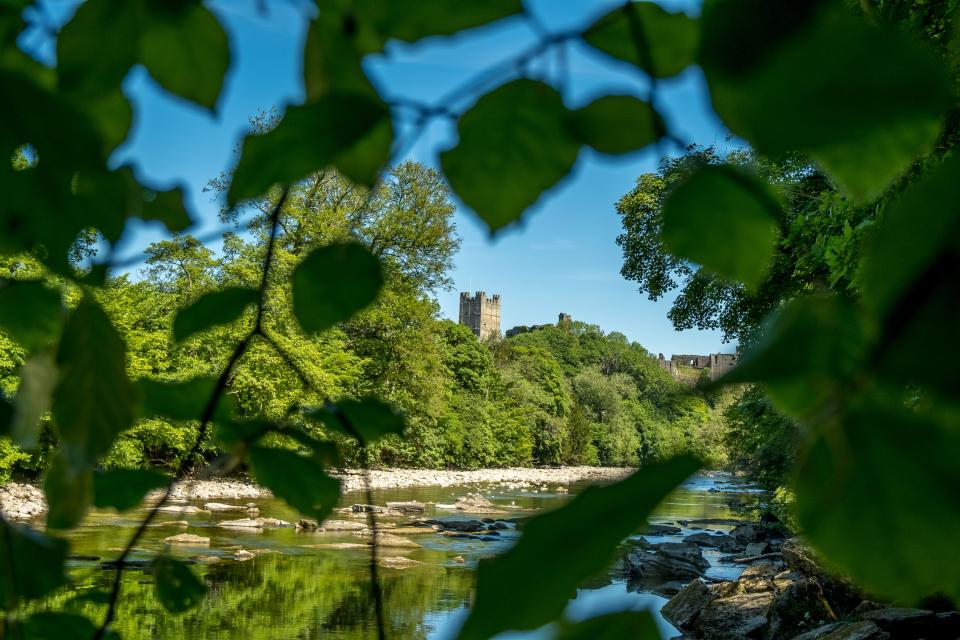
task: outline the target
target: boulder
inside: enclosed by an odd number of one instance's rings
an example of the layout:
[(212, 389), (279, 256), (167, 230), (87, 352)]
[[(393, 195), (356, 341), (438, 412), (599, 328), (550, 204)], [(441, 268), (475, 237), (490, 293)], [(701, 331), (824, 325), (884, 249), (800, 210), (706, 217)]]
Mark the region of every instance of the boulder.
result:
[(711, 565), (703, 556), (699, 546), (687, 543), (665, 543), (657, 546), (657, 553), (663, 556), (687, 562), (698, 568), (701, 572)]
[(353, 513), (366, 513), (370, 512), (377, 513), (381, 513), (385, 510), (381, 507), (373, 505), (359, 504), (353, 504), (350, 509)]
[(683, 542), (686, 543), (696, 544), (703, 547), (720, 547), (723, 542), (731, 540), (729, 536), (722, 534), (714, 534), (703, 532), (699, 532), (687, 536), (683, 538)]
[(682, 531), (680, 527), (658, 523), (651, 523), (644, 526), (641, 531), (643, 535), (679, 535)]
[(708, 640), (738, 640), (762, 637), (768, 623), (767, 612), (774, 599), (773, 592), (759, 592), (757, 593), (740, 593), (726, 597), (713, 599), (699, 614), (693, 623), (691, 628), (696, 637)]
[(291, 523), (275, 518), (258, 518), (254, 519), (246, 518), (242, 519), (232, 520), (219, 522), (217, 526), (227, 528), (238, 528), (259, 529), (271, 527), (290, 527)]
[(782, 638), (791, 638), (799, 634), (835, 621), (836, 617), (826, 600), (819, 584), (812, 578), (802, 578), (792, 582), (777, 594), (767, 613), (769, 624), (766, 637), (771, 640)]
[[(882, 630), (887, 632), (896, 638), (936, 638), (947, 637), (938, 627), (940, 621), (935, 613), (929, 610), (909, 608), (882, 608), (862, 613), (861, 619), (875, 623)], [(951, 636), (952, 640), (958, 636)]]
[(662, 615), (673, 624), (682, 629), (689, 628), (692, 623), (699, 613), (713, 600), (714, 596), (708, 586), (699, 580), (694, 580), (668, 601), (661, 610)]
[(729, 535), (735, 539), (739, 543), (745, 546), (751, 543), (758, 542), (766, 540), (766, 531), (758, 525), (752, 524), (742, 524), (733, 528)]
[(455, 509), (469, 513), (486, 514), (495, 514), (504, 513), (503, 509), (498, 508), (482, 495), (478, 494), (468, 494), (458, 499), (454, 505)]
[(235, 560), (240, 561), (246, 561), (251, 560), (256, 557), (256, 554), (243, 549), (239, 549), (234, 552), (233, 556)]
[(164, 542), (171, 544), (202, 545), (209, 545), (211, 538), (187, 533), (184, 533), (164, 538)]
[(379, 564), (385, 568), (398, 569), (405, 569), (424, 564), (422, 562), (404, 557), (397, 556), (395, 557), (384, 557), (379, 560)]
[(676, 543), (666, 543), (658, 546), (653, 552), (639, 549), (627, 553), (626, 560), (630, 574), (635, 577), (644, 578), (651, 577), (689, 579), (700, 577), (709, 564), (703, 557), (698, 546), (692, 544)]
[[(382, 548), (421, 548), (421, 545), (411, 540), (395, 535), (382, 532), (378, 532), (377, 537), (377, 545)], [(372, 544), (373, 540), (372, 534), (368, 530), (358, 534), (369, 540), (368, 544)]]
[(195, 506), (191, 505), (163, 505), (157, 509), (158, 513), (190, 514), (205, 513), (206, 511)]
[(783, 542), (781, 551), (784, 562), (794, 571), (817, 580), (820, 585), (829, 604), (838, 617), (845, 617), (864, 600), (864, 595), (850, 582), (842, 578), (832, 575), (821, 567), (812, 549), (797, 538), (792, 538)]
[(424, 503), (413, 501), (407, 501), (405, 502), (387, 502), (386, 506), (388, 510), (395, 511), (405, 514), (412, 513), (424, 513), (425, 509)]
[(841, 625), (837, 628), (832, 630), (825, 635), (819, 636), (819, 640), (891, 640), (890, 634), (882, 630), (874, 623), (870, 621), (861, 621)]
[(295, 528), (299, 530), (303, 530), (308, 531), (315, 530), (320, 526), (315, 520), (309, 519), (299, 519), (295, 524)]
[(747, 544), (744, 551), (744, 555), (750, 557), (759, 556), (767, 552), (769, 548), (769, 544), (765, 541), (761, 542), (756, 542)]
[(245, 505), (235, 505), (213, 502), (203, 504), (203, 508), (208, 511), (215, 512), (239, 512), (258, 511), (257, 507), (249, 507)]
[(326, 532), (348, 532), (365, 531), (369, 528), (364, 523), (342, 520), (326, 520), (320, 526), (320, 530)]

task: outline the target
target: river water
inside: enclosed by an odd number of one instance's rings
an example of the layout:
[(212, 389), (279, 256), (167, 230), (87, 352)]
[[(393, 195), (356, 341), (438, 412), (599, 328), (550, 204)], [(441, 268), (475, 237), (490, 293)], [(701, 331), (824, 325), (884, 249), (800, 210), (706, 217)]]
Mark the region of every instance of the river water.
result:
[[(206, 582), (210, 591), (200, 607), (180, 615), (167, 614), (155, 599), (150, 573), (135, 569), (125, 571), (123, 593), (115, 627), (125, 639), (298, 639), (317, 638), (354, 639), (375, 637), (368, 579), (368, 551), (361, 549), (334, 549), (312, 546), (361, 541), (352, 534), (302, 532), (291, 528), (241, 530), (218, 527), (217, 522), (245, 516), (241, 514), (163, 514), (160, 522), (189, 521), (188, 529), (168, 524), (149, 528), (134, 557), (145, 559), (165, 548), (164, 538), (186, 531), (211, 538), (209, 546), (174, 546), (174, 555), (199, 560), (193, 568)], [(381, 569), (388, 638), (438, 640), (453, 639), (468, 610), (478, 560), (506, 549), (521, 533), (511, 528), (494, 541), (452, 538), (436, 534), (410, 536), (423, 547), (392, 552), (423, 563), (410, 569)], [(497, 484), (383, 490), (374, 492), (374, 503), (414, 500), (427, 503), (427, 517), (442, 519), (469, 519), (483, 517), (437, 508), (436, 504), (449, 504), (468, 493), (479, 492), (509, 513), (496, 518), (522, 517), (561, 505), (584, 487), (570, 484), (570, 494), (556, 492), (557, 487), (512, 489)], [(722, 473), (695, 475), (661, 504), (650, 521), (664, 523), (709, 518), (750, 518), (762, 494)], [(585, 585), (570, 602), (566, 614), (572, 621), (623, 609), (648, 609), (654, 613), (665, 639), (677, 631), (658, 614), (666, 599), (614, 575)], [(114, 558), (145, 512), (136, 510), (124, 514), (94, 513), (71, 535), (72, 554)], [(56, 596), (48, 605), (68, 608), (98, 619), (105, 608), (96, 602), (96, 594), (107, 589), (114, 574), (91, 560), (70, 561), (74, 588)], [(296, 521), (298, 515), (277, 499), (256, 500), (261, 516)], [(716, 555), (705, 550), (705, 557), (713, 563), (707, 574), (735, 579), (742, 568), (718, 563)], [(241, 548), (260, 552), (255, 559), (243, 562), (233, 560), (234, 551)], [(510, 638), (550, 638), (550, 629), (524, 634), (506, 634)], [(366, 502), (360, 494), (343, 495), (342, 505)], [(575, 553), (577, 540), (570, 540), (570, 553)], [(668, 539), (646, 536), (652, 543)], [(709, 525), (711, 529), (724, 530), (730, 527)], [(684, 527), (683, 535), (695, 531)]]

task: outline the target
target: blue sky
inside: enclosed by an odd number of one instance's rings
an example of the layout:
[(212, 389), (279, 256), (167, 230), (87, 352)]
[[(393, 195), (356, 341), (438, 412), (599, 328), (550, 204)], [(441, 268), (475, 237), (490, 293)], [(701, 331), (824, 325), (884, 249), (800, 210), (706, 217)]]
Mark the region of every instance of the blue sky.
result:
[[(490, 239), (487, 230), (463, 207), (457, 208), (456, 223), (463, 242), (454, 273), (455, 290), (437, 292), (444, 317), (457, 318), (458, 290), (481, 290), (502, 295), (502, 327), (553, 322), (560, 311), (608, 330), (620, 331), (654, 352), (675, 353), (732, 351), (717, 332), (675, 332), (666, 317), (670, 300), (651, 302), (620, 276), (621, 254), (614, 241), (621, 228), (613, 203), (631, 188), (637, 176), (656, 167), (658, 157), (653, 149), (614, 159), (583, 150), (569, 179), (546, 193), (519, 226)], [(141, 179), (156, 187), (185, 186), (197, 235), (217, 228), (218, 203), (202, 189), (208, 179), (229, 168), (250, 116), (262, 109), (303, 101), (300, 60), (310, 2), (267, 2), (268, 13), (258, 13), (254, 0), (218, 0), (210, 4), (231, 36), (233, 62), (214, 116), (163, 92), (141, 68), (131, 70), (124, 87), (134, 106), (135, 121), (127, 141), (116, 153), (115, 161), (132, 163)], [(493, 63), (509, 58), (534, 42), (535, 34), (518, 18), (452, 38), (435, 38), (413, 45), (392, 44), (385, 55), (367, 60), (367, 69), (384, 97), (406, 97), (429, 103)], [(672, 127), (688, 141), (729, 147), (725, 130), (710, 110), (700, 71), (693, 69), (661, 85), (661, 104)], [(646, 97), (647, 87), (642, 75), (579, 44), (568, 49), (565, 98), (570, 106), (582, 105), (601, 92), (612, 91)], [(528, 4), (548, 30), (564, 30), (588, 23), (621, 0), (527, 0)], [(453, 122), (434, 122), (407, 157), (436, 166), (437, 153), (456, 142)], [(135, 256), (150, 242), (162, 238), (162, 228), (148, 223), (130, 226), (123, 240), (123, 255)], [(559, 67), (554, 56), (528, 69), (528, 74), (556, 82)], [(672, 1), (665, 6), (695, 12), (698, 2)]]

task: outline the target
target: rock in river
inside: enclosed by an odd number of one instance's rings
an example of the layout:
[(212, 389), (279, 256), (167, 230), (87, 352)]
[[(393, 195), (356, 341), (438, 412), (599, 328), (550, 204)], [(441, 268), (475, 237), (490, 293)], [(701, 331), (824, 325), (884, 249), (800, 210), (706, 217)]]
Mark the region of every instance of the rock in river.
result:
[(184, 533), (164, 538), (164, 542), (171, 544), (204, 545), (202, 546), (209, 545), (211, 538), (187, 533)]
[(256, 507), (250, 507), (246, 505), (236, 505), (214, 502), (204, 503), (204, 509), (213, 512), (240, 512), (259, 511)]
[(693, 544), (683, 543), (666, 543), (656, 547), (652, 552), (640, 549), (632, 551), (627, 555), (626, 560), (631, 574), (636, 577), (693, 578), (699, 577), (710, 564), (703, 557), (699, 547)]
[(271, 518), (260, 518), (252, 519), (246, 518), (236, 520), (222, 521), (216, 526), (228, 528), (255, 528), (257, 529), (271, 527), (290, 527), (290, 523), (279, 519)]

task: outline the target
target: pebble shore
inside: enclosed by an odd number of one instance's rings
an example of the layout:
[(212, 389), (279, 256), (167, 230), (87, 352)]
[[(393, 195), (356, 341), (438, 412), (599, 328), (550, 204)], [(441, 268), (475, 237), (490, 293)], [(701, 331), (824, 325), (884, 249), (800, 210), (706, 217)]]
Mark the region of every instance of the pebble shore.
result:
[[(563, 485), (585, 481), (600, 483), (613, 482), (629, 475), (634, 470), (629, 468), (575, 466), (550, 468), (504, 468), (469, 470), (387, 469), (371, 470), (370, 475), (371, 489), (379, 489), (438, 486), (444, 487), (488, 483), (495, 483), (516, 488), (547, 485)], [(177, 482), (170, 497), (178, 501), (235, 500), (266, 498), (271, 496), (270, 491), (244, 479), (216, 479)], [(8, 483), (0, 486), (0, 513), (10, 520), (26, 520), (37, 517), (46, 512), (46, 503), (42, 490), (34, 485), (22, 483)], [(360, 470), (347, 470), (333, 475), (341, 480), (343, 494), (364, 490), (364, 472)], [(154, 491), (147, 499), (157, 499), (160, 494)]]

